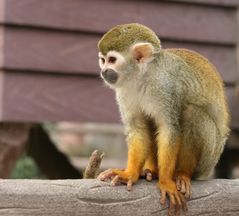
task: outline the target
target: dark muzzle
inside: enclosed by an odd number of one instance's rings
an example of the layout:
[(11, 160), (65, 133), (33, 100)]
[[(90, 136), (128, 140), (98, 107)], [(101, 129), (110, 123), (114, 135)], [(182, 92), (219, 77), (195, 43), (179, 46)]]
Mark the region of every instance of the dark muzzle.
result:
[(101, 72), (102, 76), (108, 83), (112, 84), (116, 83), (116, 82), (118, 78), (118, 74), (112, 69), (107, 69)]

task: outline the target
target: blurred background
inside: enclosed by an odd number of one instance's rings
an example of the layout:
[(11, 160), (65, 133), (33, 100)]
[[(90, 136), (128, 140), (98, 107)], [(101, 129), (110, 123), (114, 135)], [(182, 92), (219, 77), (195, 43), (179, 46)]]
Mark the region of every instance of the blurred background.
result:
[(215, 177), (224, 178), (239, 178), (239, 33), (239, 0), (175, 0), (171, 1), (121, 0), (50, 0), (0, 0), (0, 148), (0, 178), (47, 178), (51, 179), (66, 178), (81, 178), (91, 152), (96, 148), (105, 152), (105, 157), (102, 164), (102, 169), (113, 167), (124, 167), (127, 157), (127, 149), (119, 114), (114, 97), (114, 92), (106, 87), (99, 77), (98, 56), (97, 43), (101, 36), (114, 25), (133, 22), (138, 22), (151, 28), (157, 33), (161, 40), (163, 48), (180, 47), (195, 50), (209, 58), (211, 62), (215, 64), (224, 81), (231, 117), (231, 134), (224, 152), (216, 169)]

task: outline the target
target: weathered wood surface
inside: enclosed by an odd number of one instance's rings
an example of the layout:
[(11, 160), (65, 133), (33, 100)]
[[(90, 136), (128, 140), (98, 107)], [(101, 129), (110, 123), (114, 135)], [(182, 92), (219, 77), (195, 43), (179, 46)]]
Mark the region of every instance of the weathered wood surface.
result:
[[(65, 215), (69, 216), (74, 215), (81, 216), (105, 215), (110, 216), (123, 215), (128, 216), (135, 215), (140, 216), (163, 215), (167, 215), (167, 208), (160, 205), (159, 200), (160, 193), (156, 186), (155, 182), (148, 183), (143, 180), (136, 184), (131, 192), (126, 191), (125, 186), (118, 186), (114, 188), (107, 183), (96, 180), (56, 180), (52, 181), (48, 180), (0, 180), (0, 216), (18, 215), (27, 216), (52, 215), (50, 216)], [(193, 182), (193, 196), (188, 202), (189, 211), (187, 215), (200, 215), (235, 216), (239, 215), (239, 180), (217, 180)]]

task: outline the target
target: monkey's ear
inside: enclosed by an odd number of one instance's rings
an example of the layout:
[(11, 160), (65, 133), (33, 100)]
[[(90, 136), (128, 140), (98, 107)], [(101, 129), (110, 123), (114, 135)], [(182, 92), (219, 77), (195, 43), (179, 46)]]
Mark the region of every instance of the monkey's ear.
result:
[(131, 49), (133, 57), (138, 63), (146, 63), (152, 60), (152, 57), (154, 52), (154, 48), (151, 43), (138, 43), (134, 45), (133, 45)]

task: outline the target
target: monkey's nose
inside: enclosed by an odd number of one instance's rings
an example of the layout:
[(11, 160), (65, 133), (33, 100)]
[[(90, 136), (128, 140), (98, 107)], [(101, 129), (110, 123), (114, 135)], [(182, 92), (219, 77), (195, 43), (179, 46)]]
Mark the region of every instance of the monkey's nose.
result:
[(118, 74), (112, 69), (107, 69), (101, 72), (103, 78), (108, 82), (112, 84), (116, 83), (116, 82), (118, 78)]

